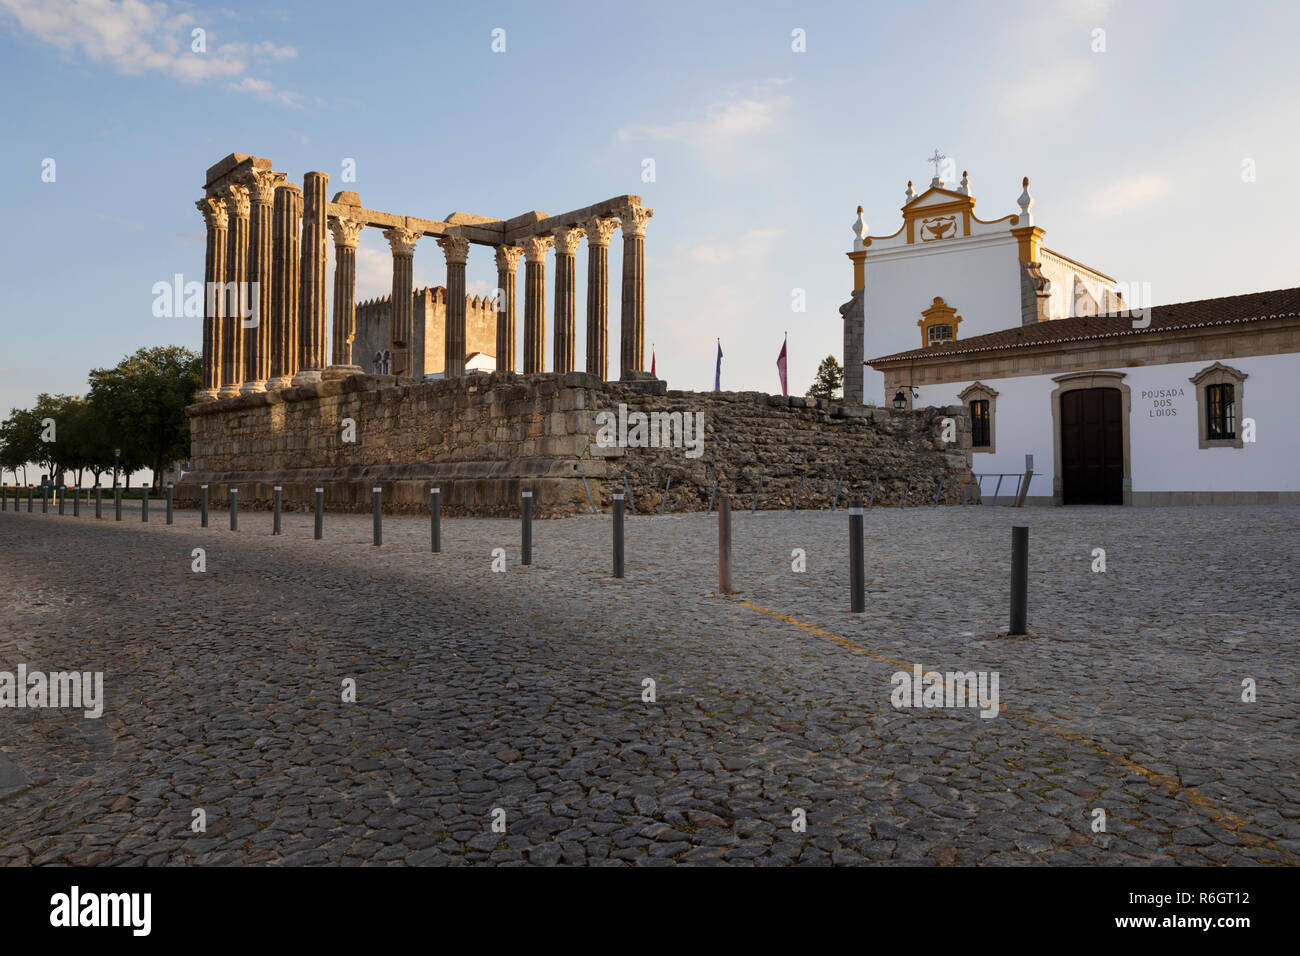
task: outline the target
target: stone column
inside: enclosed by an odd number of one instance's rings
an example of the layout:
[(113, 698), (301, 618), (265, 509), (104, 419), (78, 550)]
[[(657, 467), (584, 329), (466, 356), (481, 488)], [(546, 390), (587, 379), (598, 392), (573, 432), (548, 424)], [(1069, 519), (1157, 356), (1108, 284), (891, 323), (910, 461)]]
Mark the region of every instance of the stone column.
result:
[(644, 371), (645, 312), (644, 307), (644, 242), (646, 223), (653, 215), (653, 210), (635, 206), (624, 210), (619, 217), (624, 239), (622, 275), (621, 320), (621, 352), (620, 375), (625, 378), (632, 372)]
[(392, 289), (390, 307), (390, 337), (392, 357), (392, 374), (409, 377), (415, 374), (423, 375), (423, 356), (413, 356), (413, 255), (416, 244), (422, 233), (398, 226), (384, 231), (383, 235), (389, 242), (393, 257)]
[(459, 377), (465, 375), (466, 343), (466, 266), (469, 247), (469, 240), (460, 236), (447, 235), (437, 241), (445, 255), (447, 268), (444, 337), (444, 378)]
[(268, 389), (288, 388), (299, 368), (300, 350), (299, 318), (300, 298), (300, 233), (303, 209), (303, 192), (294, 184), (285, 183), (276, 188), (273, 211), (273, 302), (270, 359), (270, 377), (267, 384)]
[(299, 368), (293, 379), (294, 386), (319, 382), (327, 361), (326, 304), (327, 222), (326, 187), (330, 176), (322, 172), (308, 172), (304, 178), (304, 198), (300, 280), (299, 326)]
[(522, 243), (526, 264), (525, 287), (523, 360), (523, 373), (528, 374), (544, 372), (545, 312), (545, 254), (553, 242), (550, 236), (525, 238)]
[(555, 279), (555, 317), (553, 359), (555, 373), (573, 372), (575, 365), (576, 315), (575, 264), (576, 253), (584, 232), (580, 227), (561, 227), (556, 229), (554, 234), (556, 262)]
[(497, 371), (515, 371), (516, 313), (516, 281), (517, 263), (523, 252), (520, 246), (497, 246), (495, 255), (498, 274), (497, 325), (495, 362)]
[(238, 396), (243, 380), (243, 340), (244, 304), (250, 300), (245, 293), (247, 281), (250, 200), (248, 186), (240, 184), (224, 186), (221, 192), (226, 208), (229, 225), (227, 241), (222, 329), (222, 385), (218, 394), (221, 399)]
[(254, 285), (249, 297), (256, 313), (248, 321), (255, 323), (244, 328), (244, 342), (243, 383), (240, 389), (241, 395), (265, 392), (269, 378), (273, 304), (272, 262), (273, 206), (276, 187), (286, 178), (285, 174), (264, 170), (253, 170), (250, 174), (249, 191), (250, 195), (249, 282)]
[(586, 335), (586, 372), (597, 376), (603, 381), (608, 379), (608, 249), (611, 236), (618, 223), (617, 219), (603, 218), (593, 218), (583, 223), (588, 243), (589, 258), (587, 280)]
[(228, 226), (228, 218), (224, 202), (219, 198), (208, 196), (196, 202), (196, 206), (204, 217), (206, 230), (203, 338), (201, 387), (196, 400), (202, 402), (216, 400), (221, 384), (221, 320), (223, 297), (220, 289), (224, 283), (224, 273)]
[(355, 294), (355, 259), (360, 231), (365, 227), (363, 222), (347, 218), (337, 218), (330, 221), (329, 226), (333, 236), (336, 262), (333, 291), (332, 361), (324, 378), (342, 378), (352, 374), (360, 374), (363, 370), (353, 362), (352, 348), (356, 329)]

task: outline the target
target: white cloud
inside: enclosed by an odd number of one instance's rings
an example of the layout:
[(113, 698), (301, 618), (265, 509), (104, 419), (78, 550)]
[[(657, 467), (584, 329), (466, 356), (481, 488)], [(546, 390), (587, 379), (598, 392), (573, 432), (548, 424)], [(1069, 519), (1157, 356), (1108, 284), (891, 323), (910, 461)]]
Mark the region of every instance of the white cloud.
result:
[(1155, 175), (1140, 175), (1113, 184), (1097, 191), (1090, 198), (1089, 205), (1100, 216), (1111, 216), (1123, 214), (1148, 203), (1164, 198), (1172, 190), (1169, 181), (1163, 177)]
[(648, 141), (680, 142), (710, 150), (721, 150), (732, 146), (741, 140), (764, 132), (772, 128), (791, 105), (791, 97), (777, 91), (790, 80), (776, 79), (757, 86), (744, 95), (735, 93), (710, 105), (702, 116), (666, 124), (632, 124), (621, 128), (616, 135), (620, 142)]
[[(69, 55), (80, 55), (93, 62), (107, 64), (121, 75), (136, 76), (157, 72), (189, 84), (225, 78), (233, 89), (255, 93), (259, 98), (294, 106), (300, 105), (301, 95), (275, 89), (269, 81), (254, 79), (246, 74), (251, 64), (285, 61), (297, 57), (296, 49), (270, 42), (217, 44), (205, 18), (194, 10), (173, 10), (164, 2), (94, 0), (0, 0), (0, 9), (9, 15), (3, 19), (11, 32), (28, 35)], [(192, 52), (192, 29), (206, 30), (207, 52)]]
[(782, 234), (782, 230), (770, 227), (751, 230), (735, 239), (700, 244), (690, 247), (687, 251), (687, 255), (692, 261), (707, 265), (717, 265), (731, 261), (761, 257)]

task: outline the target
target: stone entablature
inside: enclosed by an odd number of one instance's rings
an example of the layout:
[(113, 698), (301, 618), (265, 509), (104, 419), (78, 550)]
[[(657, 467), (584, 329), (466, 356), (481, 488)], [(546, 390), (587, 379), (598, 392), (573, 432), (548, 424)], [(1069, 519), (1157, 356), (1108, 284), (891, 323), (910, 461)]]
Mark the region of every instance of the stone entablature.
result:
[[(970, 473), (969, 420), (963, 407), (903, 413), (764, 394), (667, 391), (664, 382), (606, 383), (585, 373), (526, 375), (502, 373), (401, 384), (395, 377), (362, 375), (191, 406), (192, 468), (178, 488), (178, 500), (196, 501), (199, 482), (208, 482), (212, 502), (224, 501), (228, 484), (240, 486), (240, 505), (259, 508), (270, 501), (272, 484), (282, 485), (286, 507), (310, 508), (318, 483), (328, 488), (330, 509), (369, 510), (371, 486), (383, 485), (385, 508), (417, 513), (427, 508), (429, 484), (440, 483), (444, 514), (518, 515), (520, 490), (533, 487), (539, 517), (590, 513), (584, 476), (599, 506), (606, 509), (625, 475), (641, 513), (659, 508), (669, 478), (669, 510), (704, 510), (714, 487), (748, 504), (761, 483), (760, 508), (790, 508), (797, 493), (802, 508), (828, 507), (841, 480), (839, 507), (868, 492), (878, 474), (877, 505), (898, 503), (907, 485), (910, 504), (931, 503), (943, 478), (943, 503), (960, 504)], [(621, 403), (631, 411), (704, 414), (704, 453), (689, 459), (681, 448), (601, 448), (597, 411), (617, 411)], [(944, 416), (957, 421), (957, 442), (948, 446), (941, 441)], [(343, 442), (342, 419), (354, 421), (356, 442)]]

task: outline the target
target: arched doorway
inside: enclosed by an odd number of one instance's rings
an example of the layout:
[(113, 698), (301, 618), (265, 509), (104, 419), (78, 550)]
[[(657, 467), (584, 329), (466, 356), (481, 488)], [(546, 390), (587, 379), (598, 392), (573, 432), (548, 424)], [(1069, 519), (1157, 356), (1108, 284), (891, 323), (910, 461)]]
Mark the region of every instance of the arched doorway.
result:
[(1057, 504), (1124, 505), (1131, 501), (1131, 483), (1128, 418), (1129, 412), (1129, 387), (1123, 383), (1124, 372), (1086, 372), (1054, 378), (1058, 385), (1051, 398), (1054, 421), (1055, 466), (1054, 495)]

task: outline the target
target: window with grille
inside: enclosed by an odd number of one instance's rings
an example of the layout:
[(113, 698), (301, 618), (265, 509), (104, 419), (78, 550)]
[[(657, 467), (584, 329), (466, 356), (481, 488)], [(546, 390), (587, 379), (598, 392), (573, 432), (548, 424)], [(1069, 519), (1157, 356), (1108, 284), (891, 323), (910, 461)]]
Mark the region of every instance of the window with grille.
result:
[(928, 344), (934, 344), (953, 340), (953, 328), (951, 325), (942, 324), (938, 325), (933, 325), (928, 328)]
[(1225, 384), (1206, 385), (1207, 439), (1212, 440), (1235, 439), (1235, 415), (1234, 384)]
[(972, 446), (979, 448), (988, 447), (991, 443), (991, 437), (989, 403), (987, 399), (974, 400), (969, 403), (972, 425)]

